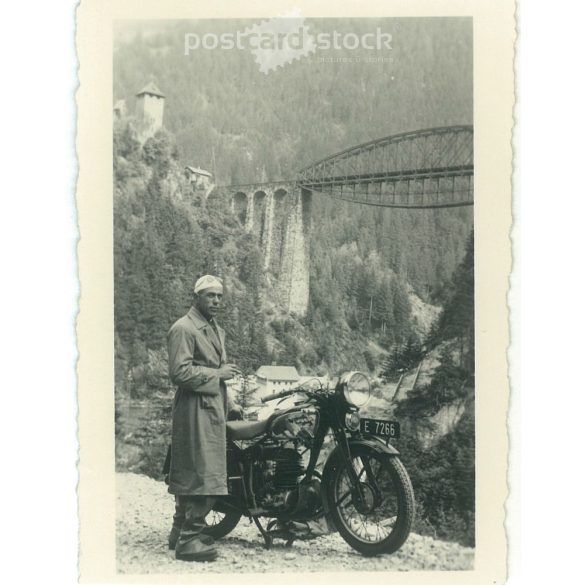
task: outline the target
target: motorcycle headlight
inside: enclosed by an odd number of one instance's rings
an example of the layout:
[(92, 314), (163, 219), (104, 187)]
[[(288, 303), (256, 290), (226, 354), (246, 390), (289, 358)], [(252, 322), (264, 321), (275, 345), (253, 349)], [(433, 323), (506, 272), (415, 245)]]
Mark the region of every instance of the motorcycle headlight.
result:
[(366, 405), (370, 398), (370, 385), (368, 377), (364, 374), (360, 372), (349, 372), (343, 376), (341, 381), (345, 398), (349, 405), (360, 408)]
[(354, 432), (360, 429), (360, 415), (355, 411), (346, 414), (345, 418), (345, 422), (346, 426), (349, 430)]

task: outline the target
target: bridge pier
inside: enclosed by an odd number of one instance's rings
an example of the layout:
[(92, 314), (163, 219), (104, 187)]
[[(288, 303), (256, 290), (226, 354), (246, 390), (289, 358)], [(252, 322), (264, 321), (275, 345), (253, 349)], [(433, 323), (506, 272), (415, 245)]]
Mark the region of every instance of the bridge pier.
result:
[(254, 224), (254, 193), (249, 192), (246, 194), (247, 198), (247, 204), (245, 226), (245, 230), (252, 233)]
[(309, 299), (309, 240), (308, 236), (310, 228), (310, 191), (296, 187), (293, 193), (293, 206), (287, 222), (283, 247), (281, 269), (281, 293), (289, 312), (293, 312), (302, 316), (306, 315)]
[(264, 213), (265, 217), (264, 222), (264, 230), (262, 236), (262, 247), (264, 258), (263, 266), (265, 271), (269, 269), (271, 259), (274, 218), (274, 193), (273, 189), (267, 189), (266, 192), (267, 199)]

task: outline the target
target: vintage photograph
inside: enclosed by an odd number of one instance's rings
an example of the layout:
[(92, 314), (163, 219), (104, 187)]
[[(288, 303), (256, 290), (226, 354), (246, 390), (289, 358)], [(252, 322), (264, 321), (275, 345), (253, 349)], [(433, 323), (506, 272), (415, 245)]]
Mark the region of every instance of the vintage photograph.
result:
[(363, 571), (472, 571), (476, 563), (476, 460), (474, 154), (474, 22), (472, 16), (306, 18), (298, 10), (268, 18), (116, 19), (112, 29), (112, 173), (115, 486), (115, 566), (119, 575)]

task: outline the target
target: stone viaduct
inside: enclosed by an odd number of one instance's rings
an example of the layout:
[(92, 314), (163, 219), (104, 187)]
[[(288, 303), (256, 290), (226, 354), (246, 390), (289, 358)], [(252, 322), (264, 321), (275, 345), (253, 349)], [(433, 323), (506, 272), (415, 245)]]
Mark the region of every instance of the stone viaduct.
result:
[(311, 227), (311, 191), (302, 188), (294, 181), (277, 182), (227, 186), (221, 188), (222, 194), (227, 200), (233, 212), (247, 232), (255, 235), (262, 249), (264, 269), (275, 278), (277, 291), (281, 301), (288, 311), (301, 315), (306, 315), (309, 297), (309, 234)]

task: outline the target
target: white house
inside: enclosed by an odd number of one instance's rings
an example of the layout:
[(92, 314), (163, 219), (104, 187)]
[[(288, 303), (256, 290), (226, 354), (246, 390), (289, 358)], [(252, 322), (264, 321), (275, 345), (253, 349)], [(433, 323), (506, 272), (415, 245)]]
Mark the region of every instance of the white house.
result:
[(300, 377), (295, 367), (289, 366), (277, 366), (271, 365), (269, 366), (261, 366), (256, 373), (256, 381), (258, 385), (258, 390), (257, 395), (259, 398), (289, 389), (299, 384)]
[(198, 188), (206, 190), (212, 185), (212, 174), (205, 170), (197, 167), (189, 166), (185, 166), (185, 175), (187, 179), (191, 184), (194, 188)]

